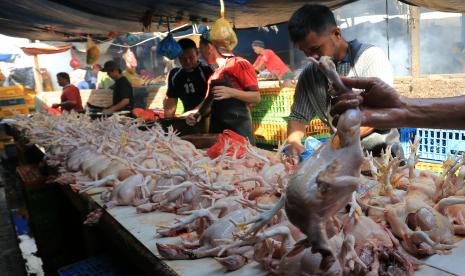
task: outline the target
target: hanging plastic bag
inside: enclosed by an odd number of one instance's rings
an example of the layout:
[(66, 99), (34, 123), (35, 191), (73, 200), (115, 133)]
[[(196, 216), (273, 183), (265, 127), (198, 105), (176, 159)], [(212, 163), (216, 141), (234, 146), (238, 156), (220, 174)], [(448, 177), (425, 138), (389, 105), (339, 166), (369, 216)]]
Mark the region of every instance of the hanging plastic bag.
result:
[(135, 69), (137, 66), (137, 60), (134, 54), (128, 46), (127, 49), (125, 53), (123, 54), (123, 58), (125, 62), (127, 68), (130, 69)]
[(70, 50), (71, 50), (71, 53), (72, 57), (70, 63), (70, 67), (74, 69), (76, 69), (80, 67), (80, 61), (76, 56), (75, 50), (73, 46)]
[(221, 10), (220, 14), (221, 16), (215, 23), (212, 27), (210, 33), (210, 38), (212, 42), (216, 45), (220, 45), (231, 51), (235, 48), (238, 42), (237, 37), (229, 21), (224, 18), (224, 5), (223, 1), (220, 1), (221, 5)]
[(207, 155), (212, 159), (213, 159), (221, 155), (225, 149), (225, 144), (229, 145), (226, 150), (228, 156), (233, 156), (236, 151), (236, 158), (240, 158), (244, 155), (246, 151), (247, 139), (244, 137), (231, 130), (226, 130), (222, 132), (224, 133), (218, 135), (218, 139), (216, 143), (211, 147), (207, 151)]
[(100, 56), (100, 51), (97, 47), (89, 35), (87, 38), (87, 64), (91, 65), (95, 64), (98, 60)]
[(163, 56), (164, 56), (172, 60), (176, 58), (182, 53), (182, 49), (173, 37), (171, 33), (169, 33), (168, 36), (163, 39), (158, 45), (157, 50), (157, 54)]

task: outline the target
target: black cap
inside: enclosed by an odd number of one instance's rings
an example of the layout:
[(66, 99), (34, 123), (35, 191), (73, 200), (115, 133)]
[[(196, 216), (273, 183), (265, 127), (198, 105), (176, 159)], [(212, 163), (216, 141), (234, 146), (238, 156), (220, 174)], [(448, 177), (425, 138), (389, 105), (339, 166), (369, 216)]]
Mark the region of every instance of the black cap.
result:
[(120, 68), (117, 63), (111, 60), (106, 62), (105, 63), (103, 67), (100, 71), (105, 72), (107, 72), (115, 70), (120, 69)]

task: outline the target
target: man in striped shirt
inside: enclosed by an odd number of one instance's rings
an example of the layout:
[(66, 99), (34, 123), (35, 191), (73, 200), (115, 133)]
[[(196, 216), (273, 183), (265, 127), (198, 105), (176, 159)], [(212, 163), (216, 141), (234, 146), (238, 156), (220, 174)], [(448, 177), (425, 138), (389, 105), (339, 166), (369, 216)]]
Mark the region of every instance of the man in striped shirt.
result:
[[(361, 43), (357, 40), (347, 42), (342, 36), (341, 30), (337, 26), (334, 16), (330, 9), (325, 6), (307, 4), (296, 11), (291, 17), (288, 24), (289, 32), (291, 39), (306, 56), (318, 59), (322, 56), (329, 56), (333, 58), (338, 72), (341, 76), (377, 77), (389, 84), (393, 85), (393, 73), (391, 64), (381, 49), (368, 44)], [(288, 125), (288, 133), (289, 153), (293, 160), (298, 160), (298, 156), (306, 150), (301, 143), (305, 133), (305, 127), (312, 118), (317, 116), (334, 130), (329, 113), (331, 106), (331, 98), (328, 93), (330, 86), (327, 79), (318, 69), (317, 64), (309, 63), (300, 75), (297, 85)], [(373, 151), (375, 155), (389, 144), (395, 144), (400, 141), (397, 129), (375, 130), (366, 128), (361, 130), (362, 140), (362, 145), (366, 150)]]

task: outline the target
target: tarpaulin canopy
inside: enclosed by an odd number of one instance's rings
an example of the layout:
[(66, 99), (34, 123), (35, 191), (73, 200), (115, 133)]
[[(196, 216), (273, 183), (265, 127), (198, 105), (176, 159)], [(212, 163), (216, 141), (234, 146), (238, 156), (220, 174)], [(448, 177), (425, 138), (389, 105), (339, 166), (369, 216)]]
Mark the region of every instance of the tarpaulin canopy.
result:
[[(124, 33), (146, 30), (155, 31), (167, 31), (167, 21), (171, 22), (171, 27), (192, 22), (213, 22), (219, 17), (219, 0), (130, 0), (124, 1), (118, 0), (15, 0), (13, 1), (0, 1), (0, 33), (14, 36), (45, 40), (84, 40), (83, 34), (104, 37), (113, 32)], [(287, 21), (292, 13), (302, 5), (308, 3), (320, 3), (335, 8), (358, 0), (317, 0), (313, 1), (295, 0), (225, 0), (226, 10), (226, 18), (232, 22), (236, 28), (245, 28), (270, 25)], [(465, 0), (401, 0), (403, 2), (436, 10), (445, 11), (465, 12)]]
[[(146, 27), (151, 26), (150, 31), (166, 31), (168, 18), (172, 28), (185, 23), (196, 22), (212, 22), (218, 19), (220, 7), (219, 0), (159, 0), (155, 1), (151, 0), (112, 1), (106, 0), (16, 0), (12, 1), (0, 1), (0, 33), (8, 35), (44, 40), (70, 40), (79, 38), (84, 34), (90, 34), (104, 36), (111, 32), (125, 33), (142, 31)], [(334, 8), (357, 0), (321, 0), (317, 1), (289, 0), (225, 0), (226, 12), (226, 18), (232, 22), (236, 28), (245, 28), (269, 25), (287, 21), (294, 11), (306, 3), (321, 3)]]
[(400, 1), (410, 5), (429, 8), (429, 9), (434, 10), (448, 12), (465, 12), (465, 1), (461, 0), (398, 0)]

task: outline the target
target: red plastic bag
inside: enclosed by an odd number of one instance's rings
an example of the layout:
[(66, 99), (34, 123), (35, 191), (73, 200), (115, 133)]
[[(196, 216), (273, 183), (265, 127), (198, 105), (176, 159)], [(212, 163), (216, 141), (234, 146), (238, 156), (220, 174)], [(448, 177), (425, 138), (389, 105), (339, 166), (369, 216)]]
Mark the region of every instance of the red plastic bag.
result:
[(80, 62), (78, 58), (77, 60), (76, 54), (73, 48), (71, 48), (71, 53), (72, 57), (70, 63), (70, 67), (74, 69), (76, 69), (80, 67)]
[(212, 159), (216, 158), (222, 154), (225, 147), (226, 142), (228, 146), (227, 151), (227, 156), (233, 156), (234, 152), (237, 151), (236, 158), (241, 158), (245, 154), (246, 150), (247, 139), (244, 137), (231, 130), (226, 130), (221, 134), (219, 134), (217, 142), (211, 147), (207, 151), (207, 155)]
[(158, 116), (157, 113), (152, 110), (149, 109), (135, 108), (132, 111), (133, 115), (137, 118), (139, 118), (146, 122), (150, 122), (155, 121)]
[(134, 54), (128, 46), (127, 49), (125, 53), (123, 54), (123, 58), (125, 62), (126, 66), (129, 70), (135, 70), (137, 66), (137, 60)]

